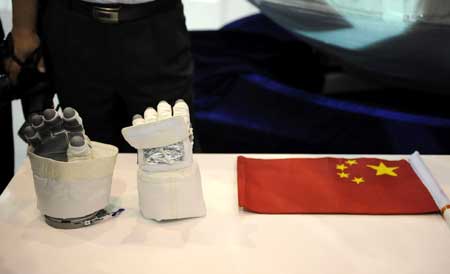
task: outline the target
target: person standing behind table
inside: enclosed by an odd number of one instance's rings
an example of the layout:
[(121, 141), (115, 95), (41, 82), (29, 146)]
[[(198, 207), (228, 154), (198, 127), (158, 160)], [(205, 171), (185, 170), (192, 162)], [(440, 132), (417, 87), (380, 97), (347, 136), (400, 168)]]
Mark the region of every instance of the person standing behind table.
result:
[[(12, 121), (11, 104), (3, 104), (0, 107), (0, 130), (1, 128), (0, 141), (3, 146), (3, 155), (2, 168), (0, 174), (0, 195), (8, 184), (12, 177), (14, 173), (14, 145), (13, 138)], [(2, 24), (1, 19), (0, 20), (0, 39), (3, 40), (5, 35)]]
[[(164, 100), (173, 105), (177, 99), (183, 99), (191, 106), (193, 94), (192, 89), (193, 62), (190, 50), (190, 43), (181, 0), (47, 0), (44, 16), (42, 41), (48, 49), (48, 60), (45, 60), (46, 68), (54, 82), (62, 107), (72, 106), (79, 111), (88, 130), (87, 134), (94, 140), (117, 145), (121, 151), (133, 151), (122, 138), (120, 132), (121, 128), (126, 126), (133, 115), (137, 113), (143, 113), (148, 106), (155, 107), (159, 101)], [(40, 40), (35, 31), (37, 5), (39, 0), (14, 0), (13, 5), (13, 36), (20, 46), (15, 52), (25, 56), (34, 49)]]

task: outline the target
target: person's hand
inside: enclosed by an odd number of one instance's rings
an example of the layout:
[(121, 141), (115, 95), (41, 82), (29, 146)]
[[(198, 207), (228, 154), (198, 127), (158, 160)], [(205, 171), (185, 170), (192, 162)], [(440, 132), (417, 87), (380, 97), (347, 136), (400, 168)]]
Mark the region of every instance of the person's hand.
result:
[[(36, 32), (15, 30), (13, 29), (12, 33), (12, 37), (14, 48), (14, 53), (17, 58), (23, 63), (40, 45), (40, 39)], [(13, 83), (17, 83), (17, 79), (19, 74), (21, 70), (21, 65), (17, 61), (12, 58), (9, 58), (4, 62), (5, 70), (8, 74), (8, 76)], [(38, 71), (44, 73), (45, 69), (44, 58), (43, 60), (42, 56), (38, 63)]]

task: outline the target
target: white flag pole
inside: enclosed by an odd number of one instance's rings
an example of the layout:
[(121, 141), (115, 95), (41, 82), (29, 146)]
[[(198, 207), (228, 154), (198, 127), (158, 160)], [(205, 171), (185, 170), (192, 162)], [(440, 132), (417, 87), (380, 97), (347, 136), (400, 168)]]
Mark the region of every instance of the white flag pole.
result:
[(413, 169), (430, 193), (436, 204), (439, 208), (444, 219), (450, 228), (450, 200), (446, 194), (442, 189), (439, 184), (433, 176), (428, 168), (425, 164), (420, 155), (417, 151), (410, 156), (409, 161)]

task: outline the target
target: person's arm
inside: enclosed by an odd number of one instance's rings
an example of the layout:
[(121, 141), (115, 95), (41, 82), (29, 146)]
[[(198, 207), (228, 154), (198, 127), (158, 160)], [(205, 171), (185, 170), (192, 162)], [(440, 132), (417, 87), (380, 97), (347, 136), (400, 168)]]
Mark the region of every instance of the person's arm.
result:
[[(15, 54), (20, 60), (24, 61), (40, 44), (40, 40), (37, 31), (38, 1), (39, 0), (12, 0), (13, 8), (13, 21), (12, 34)], [(14, 81), (16, 81), (21, 67), (14, 61), (10, 59), (6, 61), (6, 69), (8, 72), (10, 78)], [(42, 59), (39, 65), (39, 70), (43, 72), (44, 68), (43, 60)]]

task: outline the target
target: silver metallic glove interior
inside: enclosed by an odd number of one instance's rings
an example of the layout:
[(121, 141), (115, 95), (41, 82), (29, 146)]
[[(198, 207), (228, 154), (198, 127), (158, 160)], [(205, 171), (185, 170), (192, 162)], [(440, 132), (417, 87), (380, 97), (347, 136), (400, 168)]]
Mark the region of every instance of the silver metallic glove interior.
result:
[(90, 141), (85, 133), (81, 117), (73, 108), (66, 108), (61, 114), (53, 109), (46, 109), (42, 115), (33, 114), (31, 118), (31, 124), (24, 129), (25, 138), (29, 144), (28, 153), (32, 167), (38, 208), (45, 217), (47, 224), (54, 227), (67, 229), (88, 226), (98, 222), (108, 216), (115, 216), (124, 209), (115, 210), (108, 206), (113, 172), (118, 151), (116, 147), (109, 145)]
[(173, 107), (164, 101), (159, 102), (157, 109), (147, 108), (143, 116), (138, 114), (133, 117), (132, 126), (122, 129), (122, 133), (127, 142), (138, 150), (138, 162), (139, 166), (137, 178), (140, 210), (144, 217), (158, 221), (185, 218), (206, 216), (206, 210), (203, 198), (200, 173), (199, 168), (192, 155), (193, 143), (194, 138), (189, 115), (189, 106), (182, 100), (178, 100)]

